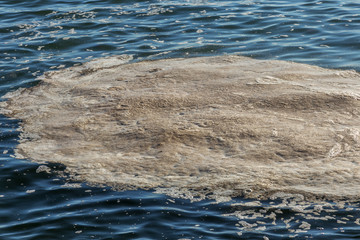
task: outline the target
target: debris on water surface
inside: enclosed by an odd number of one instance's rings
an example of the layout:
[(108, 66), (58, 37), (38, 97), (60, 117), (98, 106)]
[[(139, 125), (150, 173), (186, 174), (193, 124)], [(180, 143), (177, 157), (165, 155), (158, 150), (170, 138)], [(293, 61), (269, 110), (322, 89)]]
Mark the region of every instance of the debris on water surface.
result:
[(40, 165), (36, 170), (36, 173), (44, 172), (49, 173), (51, 173), (51, 168), (47, 167), (49, 166), (44, 165)]
[(331, 70), (309, 65), (283, 61), (259, 60), (238, 56), (227, 56), (161, 60), (127, 63), (131, 58), (124, 56), (114, 56), (95, 60), (85, 64), (43, 74), (40, 85), (27, 89), (20, 89), (3, 96), (8, 100), (1, 103), (2, 113), (21, 120), (21, 139), (16, 151), (17, 155), (40, 163), (53, 162), (64, 164), (73, 179), (95, 184), (107, 185), (119, 189), (156, 189), (169, 195), (200, 200), (206, 197), (228, 202), (232, 197), (241, 196), (256, 199), (267, 199), (281, 195), (287, 202), (292, 201), (289, 194), (298, 200), (304, 199), (355, 200), (360, 196), (360, 121), (359, 117), (360, 101), (360, 75), (354, 71)]

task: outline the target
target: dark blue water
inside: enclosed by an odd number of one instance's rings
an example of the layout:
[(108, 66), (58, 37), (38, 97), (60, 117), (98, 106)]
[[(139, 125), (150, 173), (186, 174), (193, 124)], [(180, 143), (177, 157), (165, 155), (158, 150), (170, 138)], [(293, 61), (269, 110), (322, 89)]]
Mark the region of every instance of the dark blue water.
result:
[[(46, 71), (60, 69), (99, 57), (117, 54), (133, 55), (135, 61), (150, 59), (236, 54), (250, 56), (257, 58), (290, 60), (328, 67), (360, 70), (360, 2), (340, 0), (323, 1), (305, 0), (245, 0), (241, 1), (191, 0), (176, 1), (164, 0), (144, 1), (136, 0), (89, 0), (85, 1), (55, 0), (0, 0), (0, 95), (20, 87), (29, 87), (37, 84), (36, 77)], [(18, 121), (1, 116), (0, 124), (0, 239), (290, 239), (351, 239), (360, 238), (360, 212), (359, 203), (330, 203), (321, 207), (313, 205), (290, 207), (274, 200), (261, 202), (242, 199), (236, 199), (229, 203), (215, 204), (210, 201), (192, 202), (146, 191), (117, 192), (105, 187), (92, 187), (82, 183), (68, 182), (67, 177), (57, 174), (66, 168), (60, 165), (50, 165), (46, 168), (25, 160), (15, 159), (12, 155), (18, 139)]]

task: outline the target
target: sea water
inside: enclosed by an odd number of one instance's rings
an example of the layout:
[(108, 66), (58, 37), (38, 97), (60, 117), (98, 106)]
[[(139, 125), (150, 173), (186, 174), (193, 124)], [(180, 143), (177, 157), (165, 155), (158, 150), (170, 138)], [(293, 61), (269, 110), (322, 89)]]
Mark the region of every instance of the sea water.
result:
[[(47, 71), (65, 68), (100, 57), (124, 54), (131, 56), (137, 61), (182, 57), (214, 56), (228, 54), (244, 55), (256, 58), (288, 60), (332, 68), (359, 70), (359, 15), (360, 3), (343, 1), (162, 1), (79, 1), (0, 1), (0, 87), (1, 95), (21, 87), (27, 88), (38, 84), (36, 78)], [(67, 167), (59, 164), (40, 165), (15, 158), (14, 153), (19, 135), (18, 120), (2, 116), (0, 122), (1, 131), (0, 194), (0, 238), (5, 239), (231, 239), (285, 239), (289, 238), (304, 239), (347, 239), (359, 237), (360, 211), (357, 203), (331, 202), (320, 205), (283, 204), (296, 201), (295, 196), (259, 201), (248, 199), (233, 199), (229, 202), (215, 204), (211, 200), (194, 201), (146, 191), (115, 191), (106, 186), (89, 186), (82, 182), (72, 182), (61, 172)]]

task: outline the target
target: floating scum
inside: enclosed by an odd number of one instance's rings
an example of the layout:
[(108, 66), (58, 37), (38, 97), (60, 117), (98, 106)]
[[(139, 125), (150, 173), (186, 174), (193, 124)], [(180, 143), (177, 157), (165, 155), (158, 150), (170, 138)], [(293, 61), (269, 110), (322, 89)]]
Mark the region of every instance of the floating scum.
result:
[(21, 134), (15, 155), (40, 163), (53, 162), (64, 164), (72, 178), (94, 184), (108, 185), (120, 190), (131, 189), (159, 189), (179, 196), (216, 198), (240, 196), (263, 199), (280, 194), (299, 194), (308, 199), (342, 199), (355, 200), (360, 197), (360, 74), (354, 71), (331, 70), (309, 65), (282, 61), (257, 60), (239, 56), (228, 56), (170, 59), (129, 63), (129, 56), (115, 56), (96, 60), (66, 69), (45, 73), (37, 86), (8, 93), (1, 105), (3, 114), (21, 120)]

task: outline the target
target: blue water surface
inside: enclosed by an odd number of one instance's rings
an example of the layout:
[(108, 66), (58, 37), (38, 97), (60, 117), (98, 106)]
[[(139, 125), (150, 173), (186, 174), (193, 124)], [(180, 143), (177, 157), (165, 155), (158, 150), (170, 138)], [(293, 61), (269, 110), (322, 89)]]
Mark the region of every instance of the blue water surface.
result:
[[(330, 0), (321, 1), (309, 0), (239, 0), (235, 1), (217, 0), (154, 0), (150, 1), (132, 0), (32, 0), (0, 0), (0, 95), (21, 87), (30, 87), (37, 84), (36, 77), (47, 71), (64, 68), (100, 57), (121, 54), (133, 55), (135, 61), (153, 59), (234, 54), (250, 56), (255, 58), (288, 60), (332, 68), (353, 69), (360, 71), (360, 1)], [(39, 164), (17, 159), (13, 156), (18, 137), (18, 121), (0, 116), (0, 239), (290, 239), (349, 239), (360, 238), (360, 209), (357, 203), (343, 206), (331, 205), (331, 211), (321, 211), (312, 218), (290, 209), (280, 209), (274, 202), (264, 201), (261, 206), (240, 206), (235, 203), (246, 203), (251, 200), (236, 199), (229, 203), (215, 204), (208, 200), (193, 203), (189, 200), (177, 199), (147, 191), (134, 191), (118, 192), (105, 187), (92, 187), (82, 183), (68, 182), (67, 177), (57, 174), (67, 167), (60, 165), (48, 165), (48, 171), (39, 171)], [(245, 213), (241, 216), (232, 214), (237, 211)]]

